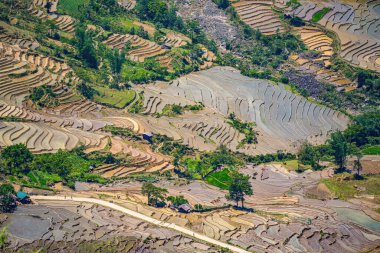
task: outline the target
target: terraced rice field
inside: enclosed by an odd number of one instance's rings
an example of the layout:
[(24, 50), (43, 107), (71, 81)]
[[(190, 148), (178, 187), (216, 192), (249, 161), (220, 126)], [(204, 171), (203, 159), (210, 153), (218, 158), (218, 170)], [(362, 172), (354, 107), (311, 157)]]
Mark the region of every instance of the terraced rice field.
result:
[[(294, 171), (290, 172), (278, 165), (261, 165), (256, 167), (248, 166), (241, 171), (244, 173), (250, 175), (255, 195), (246, 198), (246, 206), (255, 208), (256, 213), (250, 213), (229, 209), (220, 210), (201, 214), (194, 213), (186, 215), (177, 213), (172, 210), (163, 208), (159, 209), (135, 203), (129, 200), (116, 200), (119, 204), (136, 211), (163, 221), (172, 222), (182, 226), (187, 226), (196, 231), (218, 240), (239, 246), (249, 251), (262, 252), (357, 252), (365, 245), (369, 248), (380, 243), (380, 235), (375, 231), (364, 230), (358, 226), (341, 221), (334, 211), (334, 207), (330, 207), (326, 202), (317, 200), (308, 201), (298, 197), (305, 188), (313, 186), (321, 178), (331, 177), (333, 171), (310, 171), (299, 174)], [(199, 204), (206, 206), (221, 206), (226, 203), (222, 191), (201, 182), (179, 183), (161, 181), (156, 184), (169, 190), (169, 195), (184, 195), (192, 205)], [(119, 194), (128, 191), (128, 198), (138, 202), (146, 200), (140, 196), (141, 182), (119, 182), (115, 184), (99, 188), (98, 192)], [(294, 196), (283, 196), (292, 188)], [(293, 185), (298, 185), (300, 190), (294, 190)]]
[(136, 35), (132, 35), (112, 34), (109, 38), (104, 41), (106, 45), (112, 48), (122, 49), (128, 44), (131, 46), (137, 48), (128, 51), (128, 57), (132, 60), (142, 62), (147, 58), (157, 56), (163, 54), (168, 51), (156, 43), (151, 41), (146, 40)]
[[(61, 15), (56, 13), (57, 9), (58, 0), (33, 0), (33, 1), (29, 9), (30, 13), (35, 16), (41, 19), (49, 20), (53, 20), (55, 22), (59, 29), (65, 32), (73, 34), (75, 31), (75, 21), (71, 16), (65, 15)], [(51, 7), (50, 8), (49, 13), (47, 12), (46, 7), (46, 6), (49, 1)]]
[(170, 32), (163, 38), (162, 42), (166, 44), (166, 45), (170, 45), (172, 47), (178, 47), (188, 45), (186, 44), (191, 43), (191, 39), (181, 34), (177, 34), (172, 32)]
[[(19, 143), (23, 143), (34, 153), (56, 152), (60, 149), (70, 150), (79, 145), (85, 145), (88, 152), (105, 150), (109, 142), (109, 134), (100, 132), (105, 125), (113, 125), (124, 128), (129, 128), (137, 133), (144, 131), (137, 122), (130, 118), (121, 116), (115, 117), (105, 117), (100, 113), (101, 107), (93, 102), (84, 99), (65, 87), (65, 81), (74, 84), (79, 80), (65, 63), (30, 52), (17, 46), (0, 42), (0, 118), (16, 118), (20, 121), (0, 122), (0, 147)], [(108, 167), (97, 168), (97, 172), (107, 177), (122, 177), (131, 173), (142, 172), (162, 172), (173, 169), (167, 158), (157, 155), (150, 151), (133, 148), (122, 141), (117, 139), (111, 139), (111, 152), (118, 155), (129, 157), (128, 170), (126, 164), (112, 165), (115, 171)], [(32, 109), (32, 104), (26, 107), (25, 100), (31, 89), (43, 85), (47, 85), (52, 87), (53, 92), (57, 95), (60, 105), (56, 107), (37, 112)], [(135, 91), (126, 91), (110, 95), (115, 107), (119, 106), (122, 108), (135, 97)], [(91, 116), (97, 119), (85, 118), (81, 116)], [(110, 92), (101, 89), (100, 92)], [(104, 93), (102, 99), (104, 103)]]
[(21, 47), (23, 49), (29, 49), (34, 50), (36, 49), (40, 46), (37, 40), (28, 39), (20, 37), (20, 39), (16, 34), (15, 36), (14, 31), (10, 31), (2, 27), (0, 27), (0, 41), (12, 45), (17, 45)]
[[(344, 129), (348, 121), (345, 116), (326, 107), (321, 107), (309, 102), (303, 98), (289, 92), (282, 86), (273, 85), (263, 80), (257, 80), (245, 77), (232, 68), (226, 68), (214, 67), (214, 68), (185, 76), (170, 83), (161, 83), (157, 85), (150, 85), (145, 88), (144, 104), (145, 112), (150, 113), (159, 112), (167, 104), (173, 104), (200, 103), (226, 117), (231, 113), (235, 113), (240, 119), (245, 121), (256, 122), (259, 135), (258, 144), (246, 153), (267, 153), (279, 150), (288, 150), (302, 140), (307, 140), (313, 143), (323, 143), (329, 134), (338, 129)], [(207, 139), (219, 139), (219, 143), (224, 141), (237, 143), (242, 136), (222, 121), (216, 121), (218, 116), (210, 114), (210, 123), (206, 116), (201, 120), (191, 115), (184, 115), (180, 120), (172, 119), (157, 120), (154, 127), (159, 131), (158, 127), (166, 120), (172, 122), (171, 124), (180, 129), (176, 134), (186, 141), (186, 132), (193, 132), (192, 136), (201, 136)], [(199, 143), (195, 145), (191, 141), (185, 142), (193, 146), (200, 146), (209, 147), (204, 139), (203, 144)], [(162, 128), (168, 130), (166, 126)]]
[(316, 27), (312, 27), (306, 26), (307, 27), (294, 28), (295, 32), (305, 44), (308, 49), (320, 53), (317, 57), (308, 58), (303, 55), (291, 55), (290, 58), (300, 65), (300, 69), (309, 73), (315, 74), (316, 78), (320, 79), (329, 83), (335, 86), (339, 89), (351, 90), (355, 88), (356, 84), (339, 73), (331, 70), (328, 68), (331, 64), (331, 58), (334, 52), (332, 47), (333, 39), (329, 37), (320, 29)]
[(96, 248), (99, 242), (104, 242), (103, 246), (99, 248), (100, 252), (109, 251), (112, 247), (113, 252), (137, 252), (138, 250), (151, 251), (159, 248), (167, 252), (171, 250), (179, 250), (185, 252), (218, 252), (214, 248), (203, 243), (182, 235), (169, 229), (157, 227), (137, 219), (125, 215), (121, 213), (98, 206), (89, 204), (64, 203), (64, 206), (58, 202), (56, 203), (49, 201), (44, 205), (40, 205), (25, 207), (19, 207), (15, 213), (11, 215), (6, 224), (10, 230), (10, 240), (11, 244), (10, 248), (20, 250), (25, 249), (29, 250), (34, 249), (48, 249), (52, 251), (78, 252), (87, 246), (92, 249)]
[(325, 8), (331, 9), (317, 23), (336, 33), (341, 43), (341, 47), (340, 56), (352, 64), (364, 68), (380, 71), (380, 34), (379, 30), (380, 24), (380, 14), (376, 9), (379, 5), (379, 1), (345, 1), (341, 3), (334, 1), (328, 1), (324, 2), (309, 0), (304, 1), (300, 1), (301, 5), (297, 8), (293, 10), (288, 10), (288, 14), (295, 15), (306, 20), (311, 20), (315, 14)]
[(54, 92), (57, 96), (60, 102), (60, 106), (54, 109), (56, 113), (67, 114), (85, 114), (95, 111), (99, 109), (97, 105), (89, 101), (76, 97), (72, 91), (68, 90), (66, 84), (76, 84), (79, 79), (69, 67), (66, 63), (41, 55), (29, 52), (27, 49), (22, 49), (17, 46), (4, 43), (0, 43), (0, 99), (11, 105), (16, 105), (22, 108), (22, 102), (31, 89), (44, 85), (51, 86)]
[(169, 164), (169, 159), (158, 154), (156, 154), (149, 150), (143, 150), (135, 148), (128, 144), (120, 138), (116, 137), (112, 137), (110, 140), (111, 143), (110, 152), (115, 155), (121, 155), (129, 157), (133, 159), (129, 164), (106, 164), (102, 166), (95, 168), (93, 172), (100, 174), (106, 178), (122, 178), (134, 173), (151, 172), (156, 172), (163, 173), (170, 170), (174, 169), (173, 165)]
[(273, 4), (272, 1), (266, 0), (259, 1), (253, 0), (243, 0), (232, 4), (239, 16), (241, 20), (246, 23), (254, 29), (257, 29), (265, 35), (271, 35), (284, 32), (284, 28), (277, 14), (273, 12), (272, 7)]

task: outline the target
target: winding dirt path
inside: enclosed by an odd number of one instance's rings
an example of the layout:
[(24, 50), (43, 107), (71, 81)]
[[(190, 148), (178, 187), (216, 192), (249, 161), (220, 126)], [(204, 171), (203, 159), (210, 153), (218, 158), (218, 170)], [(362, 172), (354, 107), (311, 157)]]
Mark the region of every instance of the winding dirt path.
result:
[(184, 234), (203, 241), (220, 247), (226, 248), (232, 251), (240, 253), (250, 253), (245, 250), (240, 248), (211, 238), (201, 234), (195, 232), (191, 230), (177, 225), (173, 223), (164, 222), (142, 214), (137, 212), (107, 201), (102, 200), (93, 198), (76, 197), (52, 196), (43, 196), (37, 195), (35, 196), (31, 196), (31, 199), (38, 202), (38, 200), (66, 201), (84, 202), (96, 204), (110, 208), (121, 212), (134, 217), (145, 221), (158, 226), (172, 229)]

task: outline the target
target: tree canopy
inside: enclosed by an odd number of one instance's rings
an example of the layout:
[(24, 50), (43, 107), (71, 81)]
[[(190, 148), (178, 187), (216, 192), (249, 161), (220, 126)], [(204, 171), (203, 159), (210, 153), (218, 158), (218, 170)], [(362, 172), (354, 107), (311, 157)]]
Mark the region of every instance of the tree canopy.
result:
[(15, 190), (14, 189), (12, 185), (8, 184), (4, 184), (0, 185), (0, 212), (7, 213), (13, 212), (16, 208)]
[(332, 154), (334, 157), (335, 162), (338, 166), (338, 169), (343, 169), (346, 163), (347, 157), (349, 153), (349, 143), (348, 143), (346, 138), (342, 132), (340, 131), (336, 131), (338, 132), (332, 133), (330, 138), (328, 142), (330, 145), (332, 150)]
[(141, 192), (143, 195), (148, 197), (148, 204), (154, 206), (158, 206), (165, 202), (167, 193), (168, 192), (167, 189), (166, 189), (159, 187), (156, 186), (151, 183), (144, 183), (142, 187)]
[(252, 185), (249, 181), (249, 176), (247, 175), (242, 174), (234, 170), (231, 174), (231, 183), (229, 189), (229, 194), (227, 195), (227, 199), (230, 199), (236, 202), (237, 207), (240, 200), (243, 208), (244, 208), (244, 203), (245, 197), (243, 196), (247, 195), (249, 196), (253, 195)]
[(24, 144), (15, 144), (17, 145), (8, 146), (2, 150), (1, 155), (1, 170), (3, 173), (14, 174), (22, 173), (26, 173), (30, 170), (29, 163), (33, 160), (33, 156), (32, 154), (27, 148)]
[(317, 149), (316, 149), (309, 143), (306, 142), (302, 144), (298, 153), (298, 158), (301, 163), (305, 165), (311, 165), (313, 169), (318, 167), (318, 162), (320, 155)]

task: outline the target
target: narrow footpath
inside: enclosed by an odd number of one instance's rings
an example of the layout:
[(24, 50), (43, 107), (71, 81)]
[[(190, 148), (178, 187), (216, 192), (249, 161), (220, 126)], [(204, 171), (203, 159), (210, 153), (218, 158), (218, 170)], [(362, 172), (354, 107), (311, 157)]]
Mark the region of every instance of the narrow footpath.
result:
[(177, 225), (173, 223), (164, 222), (142, 214), (110, 202), (98, 199), (92, 198), (71, 197), (69, 196), (66, 197), (62, 196), (43, 196), (37, 195), (30, 198), (38, 203), (38, 200), (64, 201), (86, 202), (96, 204), (113, 209), (155, 225), (158, 226), (172, 229), (181, 233), (211, 244), (224, 248), (226, 248), (232, 251), (240, 253), (248, 253), (250, 252), (241, 248), (222, 242), (198, 233), (186, 228)]

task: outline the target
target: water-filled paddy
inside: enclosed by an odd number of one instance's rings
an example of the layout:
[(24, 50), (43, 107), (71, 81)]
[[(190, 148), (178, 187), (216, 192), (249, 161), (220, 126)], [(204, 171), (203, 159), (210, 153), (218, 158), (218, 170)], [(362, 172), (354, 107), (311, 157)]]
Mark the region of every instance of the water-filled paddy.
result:
[(371, 218), (362, 211), (358, 210), (351, 209), (351, 208), (338, 207), (333, 209), (337, 210), (336, 211), (338, 218), (347, 221), (360, 225), (374, 231), (379, 232), (380, 232), (380, 222)]

